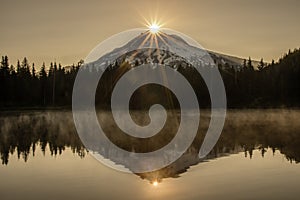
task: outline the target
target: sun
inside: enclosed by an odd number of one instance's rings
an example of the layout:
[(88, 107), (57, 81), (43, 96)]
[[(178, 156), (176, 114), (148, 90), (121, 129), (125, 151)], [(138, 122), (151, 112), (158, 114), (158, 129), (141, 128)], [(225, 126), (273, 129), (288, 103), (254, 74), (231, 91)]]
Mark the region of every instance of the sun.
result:
[(159, 32), (160, 28), (160, 24), (159, 26), (157, 23), (153, 23), (149, 25), (148, 26), (148, 27), (151, 33), (155, 34)]
[(154, 185), (156, 187), (158, 184), (157, 180), (156, 182), (155, 180), (153, 183), (153, 187)]

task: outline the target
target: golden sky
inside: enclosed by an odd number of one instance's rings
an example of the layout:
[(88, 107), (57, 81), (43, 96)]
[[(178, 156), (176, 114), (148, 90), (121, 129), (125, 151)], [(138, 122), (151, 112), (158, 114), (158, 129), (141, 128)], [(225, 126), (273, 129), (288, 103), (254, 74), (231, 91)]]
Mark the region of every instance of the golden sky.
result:
[(24, 56), (28, 57), (30, 62), (34, 62), (39, 66), (44, 60), (47, 65), (54, 60), (65, 65), (75, 63), (80, 59), (84, 59), (93, 48), (102, 41), (112, 35), (125, 30), (144, 26), (144, 17), (148, 20), (155, 17), (166, 25), (165, 27), (177, 30), (186, 34), (198, 41), (204, 48), (223, 53), (243, 57), (251, 56), (254, 60), (263, 57), (267, 62), (273, 58), (277, 60), (283, 53), (291, 49), (300, 48), (300, 27), (299, 23), (300, 15), (300, 1), (296, 0), (216, 0), (212, 1), (204, 0), (167, 0), (155, 1), (133, 0), (81, 0), (0, 0), (0, 22), (1, 26), (0, 41), (0, 55), (8, 55), (13, 64)]

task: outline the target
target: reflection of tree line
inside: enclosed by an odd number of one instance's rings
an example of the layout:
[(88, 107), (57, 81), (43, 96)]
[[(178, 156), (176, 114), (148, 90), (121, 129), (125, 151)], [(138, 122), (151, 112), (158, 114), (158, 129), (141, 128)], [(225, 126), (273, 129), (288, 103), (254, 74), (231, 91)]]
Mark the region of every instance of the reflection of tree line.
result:
[(298, 110), (294, 111), (276, 110), (257, 110), (251, 111), (252, 110), (243, 112), (235, 111), (229, 112), (225, 126), (223, 130), (223, 134), (215, 148), (224, 148), (224, 147), (233, 149), (235, 144), (243, 148), (246, 158), (248, 154), (251, 159), (253, 155), (253, 150), (258, 149), (263, 157), (267, 150), (267, 149), (271, 149), (273, 153), (278, 149), (290, 162), (294, 161), (299, 164), (300, 160), (300, 125), (298, 122), (300, 116), (300, 112)]
[[(207, 157), (206, 160), (212, 159), (240, 152), (245, 152), (245, 157), (252, 158), (254, 150), (260, 150), (262, 157), (268, 151), (272, 151), (273, 153), (277, 150), (284, 154), (287, 160), (291, 162), (300, 162), (300, 133), (300, 124), (296, 122), (300, 116), (300, 111), (268, 110), (263, 111), (257, 110), (233, 111), (228, 112), (224, 129), (222, 134), (217, 144)], [(43, 112), (16, 114), (4, 114), (0, 119), (0, 151), (2, 164), (7, 164), (9, 160), (9, 156), (16, 153), (19, 159), (21, 156), (26, 162), (30, 154), (34, 155), (36, 148), (40, 148), (44, 154), (48, 145), (52, 156), (60, 154), (68, 147), (75, 153), (82, 157), (87, 153), (76, 133), (72, 118), (71, 112), (62, 112), (54, 111), (52, 112)], [(145, 178), (151, 181), (158, 180), (168, 177), (177, 177), (188, 169), (191, 165), (195, 165), (202, 161), (198, 159), (199, 144), (202, 142), (209, 120), (209, 112), (203, 111), (201, 119), (200, 128), (197, 137), (192, 145), (184, 155), (175, 162), (167, 167), (155, 172), (138, 174), (141, 178)], [(131, 148), (127, 144), (131, 144), (128, 139), (124, 139), (128, 142), (123, 142), (123, 149)], [(106, 125), (112, 128), (112, 124), (106, 121)], [(165, 144), (165, 140), (156, 140), (156, 142), (162, 141)], [(141, 146), (139, 151), (144, 151)], [(117, 138), (111, 138), (117, 140)]]
[(75, 153), (82, 157), (87, 153), (76, 133), (75, 126), (74, 128), (72, 117), (69, 112), (61, 112), (57, 113), (53, 112), (42, 112), (40, 113), (4, 114), (0, 119), (0, 152), (2, 164), (8, 164), (10, 154), (17, 154), (18, 158), (22, 157), (26, 163), (30, 154), (35, 155), (37, 146), (45, 154), (47, 146), (52, 156), (60, 154), (69, 146), (74, 154)]

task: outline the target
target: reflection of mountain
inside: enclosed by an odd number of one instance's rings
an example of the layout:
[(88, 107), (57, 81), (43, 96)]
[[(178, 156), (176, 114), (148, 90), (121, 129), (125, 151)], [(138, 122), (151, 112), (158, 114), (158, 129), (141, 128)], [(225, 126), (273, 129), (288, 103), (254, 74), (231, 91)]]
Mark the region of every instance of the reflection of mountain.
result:
[[(258, 149), (264, 157), (265, 152), (270, 150), (274, 152), (278, 150), (285, 155), (286, 159), (291, 162), (300, 162), (300, 124), (297, 122), (300, 116), (300, 111), (270, 110), (266, 110), (262, 112), (257, 110), (248, 110), (244, 111), (228, 111), (227, 120), (221, 137), (211, 153), (206, 159), (207, 160), (244, 151), (246, 156), (252, 158), (253, 150)], [(28, 157), (40, 148), (44, 153), (47, 143), (52, 155), (60, 154), (64, 151), (66, 147), (71, 147), (74, 153), (80, 156), (84, 156), (86, 152), (83, 147), (76, 133), (73, 123), (71, 112), (39, 112), (16, 114), (5, 114), (0, 117), (0, 152), (3, 165), (9, 162), (9, 156), (15, 154), (27, 161)], [(198, 158), (198, 149), (196, 144), (202, 140), (203, 134), (200, 133), (204, 131), (209, 119), (209, 113), (204, 110), (201, 124), (198, 135), (192, 146), (182, 157), (172, 164), (165, 168), (154, 172), (138, 174), (141, 178), (147, 179), (151, 181), (156, 180), (160, 181), (164, 178), (171, 177), (177, 177), (188, 169), (191, 165), (195, 165), (201, 162)], [(112, 122), (106, 125), (111, 127)]]

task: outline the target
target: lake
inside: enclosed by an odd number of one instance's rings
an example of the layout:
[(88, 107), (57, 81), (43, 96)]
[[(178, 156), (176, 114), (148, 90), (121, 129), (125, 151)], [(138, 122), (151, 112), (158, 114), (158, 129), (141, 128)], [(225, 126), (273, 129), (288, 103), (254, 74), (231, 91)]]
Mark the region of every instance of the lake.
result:
[[(74, 124), (71, 111), (43, 111), (1, 112), (0, 119), (0, 153), (1, 157), (0, 174), (0, 198), (5, 200), (14, 199), (133, 199), (299, 199), (300, 193), (299, 187), (300, 183), (300, 110), (274, 109), (264, 110), (228, 110), (224, 128), (222, 134), (214, 148), (204, 160), (198, 159), (198, 149), (193, 145), (175, 162), (163, 169), (151, 172), (135, 174), (116, 171), (104, 165), (97, 160), (86, 150), (77, 134)], [(204, 111), (201, 117), (199, 132), (195, 140), (201, 141), (203, 131), (209, 120), (209, 111)], [(98, 115), (99, 121), (103, 121), (106, 115), (104, 111)], [(107, 128), (113, 132), (116, 130), (107, 122)], [(144, 151), (142, 147), (137, 146), (135, 151)], [(137, 118), (141, 118), (141, 113), (137, 113)], [(170, 122), (168, 126), (173, 126)]]

